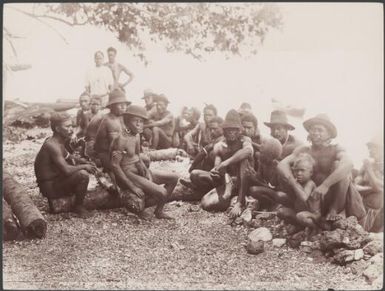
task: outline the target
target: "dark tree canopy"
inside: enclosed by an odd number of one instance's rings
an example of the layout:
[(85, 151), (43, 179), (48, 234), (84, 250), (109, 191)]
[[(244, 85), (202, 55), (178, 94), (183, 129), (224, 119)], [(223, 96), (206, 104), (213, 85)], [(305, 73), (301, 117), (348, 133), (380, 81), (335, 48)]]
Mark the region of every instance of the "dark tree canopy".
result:
[(273, 4), (251, 3), (109, 3), (62, 3), (54, 4), (40, 4), (33, 16), (41, 18), (51, 18), (74, 26), (88, 24), (104, 27), (116, 34), (117, 38), (131, 49), (142, 53), (146, 48), (146, 44), (150, 41), (162, 44), (169, 53), (177, 51), (186, 53), (200, 59), (209, 53), (214, 51), (223, 53), (227, 56), (231, 55), (248, 56), (256, 53), (258, 46), (262, 43), (267, 32), (272, 28), (279, 28), (281, 24), (281, 16), (277, 6)]

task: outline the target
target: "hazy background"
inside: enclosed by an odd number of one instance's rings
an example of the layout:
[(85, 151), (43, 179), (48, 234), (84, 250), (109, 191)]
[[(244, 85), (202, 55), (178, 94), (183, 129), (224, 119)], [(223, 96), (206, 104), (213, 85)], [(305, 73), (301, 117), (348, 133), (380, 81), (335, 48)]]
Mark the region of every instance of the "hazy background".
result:
[[(203, 107), (204, 103), (214, 103), (223, 117), (230, 108), (238, 108), (242, 102), (250, 102), (257, 117), (262, 134), (270, 134), (263, 121), (268, 121), (272, 107), (271, 98), (277, 99), (286, 104), (296, 105), (307, 108), (305, 119), (321, 112), (326, 112), (338, 127), (338, 136), (336, 141), (341, 143), (353, 158), (356, 167), (360, 167), (362, 159), (367, 155), (366, 143), (370, 137), (383, 131), (383, 8), (381, 4), (351, 3), (322, 3), (285, 3), (280, 5), (284, 24), (282, 30), (268, 33), (264, 44), (255, 57), (244, 59), (236, 57), (226, 60), (216, 54), (203, 63), (182, 54), (168, 54), (154, 44), (146, 53), (151, 62), (146, 68), (141, 61), (132, 57), (129, 50), (115, 38), (113, 34), (102, 29), (88, 26), (72, 28), (59, 23), (55, 25), (67, 39), (68, 45), (51, 30), (38, 22), (10, 9), (4, 8), (4, 23), (12, 33), (27, 36), (16, 43), (20, 62), (31, 63), (32, 69), (7, 75), (4, 97), (10, 99), (18, 98), (24, 101), (54, 101), (59, 98), (77, 98), (84, 88), (85, 71), (94, 65), (93, 55), (96, 50), (106, 50), (110, 45), (118, 49), (118, 61), (127, 66), (135, 75), (134, 81), (126, 87), (128, 98), (135, 103), (142, 104), (143, 89), (149, 88), (166, 94), (171, 101), (170, 108), (176, 114), (183, 105)], [(296, 127), (295, 135), (306, 138), (301, 119), (290, 119)], [(4, 41), (4, 58), (10, 60), (9, 48)], [(28, 9), (29, 4), (16, 4), (19, 8)]]

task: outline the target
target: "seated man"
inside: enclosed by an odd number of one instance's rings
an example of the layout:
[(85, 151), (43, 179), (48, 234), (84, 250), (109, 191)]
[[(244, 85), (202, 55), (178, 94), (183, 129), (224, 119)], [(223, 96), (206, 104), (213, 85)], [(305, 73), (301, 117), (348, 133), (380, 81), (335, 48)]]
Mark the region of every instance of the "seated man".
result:
[[(215, 188), (204, 196), (201, 201), (202, 208), (209, 211), (225, 211), (229, 206), (232, 193), (228, 187), (231, 183), (229, 177), (236, 177), (236, 185), (239, 192), (245, 191), (242, 187), (242, 181), (246, 168), (253, 165), (253, 150), (250, 138), (241, 135), (241, 131), (242, 127), (240, 117), (236, 110), (230, 110), (227, 114), (224, 122), (222, 126), (224, 133), (224, 139), (214, 145), (213, 153), (215, 157), (214, 168), (209, 172), (202, 171), (195, 175), (191, 175), (192, 182), (198, 185), (209, 188)], [(227, 179), (225, 174), (228, 174)]]
[(166, 149), (171, 147), (172, 143), (172, 138), (174, 133), (175, 123), (174, 118), (171, 112), (166, 109), (169, 103), (167, 97), (163, 95), (160, 95), (155, 98), (156, 103), (157, 113), (149, 121), (149, 122), (144, 125), (144, 128), (150, 128), (152, 136), (151, 139), (151, 145), (153, 149)]
[[(131, 102), (127, 101), (126, 97), (123, 91), (116, 89), (111, 92), (109, 96), (109, 100), (106, 107), (110, 109), (110, 112), (104, 116), (97, 130), (95, 138), (94, 149), (97, 155), (101, 162), (104, 169), (107, 173), (111, 174), (110, 159), (110, 145), (113, 139), (119, 135), (125, 128), (122, 118), (122, 114), (125, 112), (127, 107)], [(113, 180), (113, 173), (111, 177)]]
[(202, 172), (206, 172), (211, 170), (214, 166), (214, 162), (215, 158), (213, 150), (215, 144), (223, 139), (223, 128), (222, 130), (223, 118), (216, 116), (209, 121), (208, 126), (210, 133), (212, 142), (205, 146), (196, 156), (191, 165), (189, 169), (190, 177), (191, 181), (180, 179), (181, 184), (187, 187), (195, 190), (202, 195), (198, 195), (199, 199), (210, 190), (212, 189), (211, 185), (206, 188), (202, 187), (202, 185), (196, 184), (192, 181), (196, 181), (200, 179), (198, 178)]
[(50, 120), (53, 133), (52, 137), (46, 139), (37, 155), (34, 165), (35, 174), (37, 179), (37, 183), (43, 196), (47, 197), (51, 211), (53, 211), (52, 200), (55, 199), (75, 195), (75, 203), (73, 207), (73, 211), (83, 218), (89, 217), (90, 213), (83, 206), (84, 199), (89, 181), (89, 177), (88, 173), (95, 173), (96, 169), (93, 165), (87, 163), (76, 165), (71, 165), (72, 158), (65, 148), (65, 143), (71, 136), (73, 132), (71, 117), (65, 113), (53, 113)]
[(102, 101), (100, 97), (92, 97), (90, 102), (91, 118), (85, 130), (85, 143), (86, 141), (85, 150), (85, 155), (90, 159), (94, 161), (97, 159), (97, 155), (94, 148), (97, 131), (104, 116), (101, 110), (101, 103)]
[(87, 92), (83, 92), (79, 98), (80, 109), (78, 110), (76, 118), (77, 134), (76, 134), (78, 138), (84, 137), (85, 134), (85, 130), (88, 124), (90, 118), (89, 114), (90, 110), (90, 97)]
[(185, 149), (187, 148), (184, 139), (184, 135), (191, 130), (196, 127), (196, 126), (199, 122), (200, 115), (200, 111), (196, 108), (195, 107), (187, 108), (185, 105), (182, 109), (180, 116), (176, 117), (175, 120), (175, 129), (173, 139), (173, 147), (177, 147)]
[(243, 134), (251, 139), (254, 151), (254, 165), (255, 169), (258, 169), (258, 158), (261, 142), (261, 136), (259, 132), (257, 119), (252, 113), (246, 112), (242, 114), (241, 115), (240, 113), (243, 130)]
[(271, 129), (271, 136), (279, 140), (283, 147), (282, 155), (279, 160), (281, 160), (291, 154), (294, 150), (296, 148), (304, 144), (292, 135), (287, 132), (290, 130), (294, 130), (295, 127), (288, 123), (287, 116), (285, 112), (276, 110), (276, 111), (271, 112), (270, 122), (265, 122), (263, 123)]
[[(140, 140), (139, 135), (143, 130), (144, 120), (148, 119), (144, 108), (139, 106), (131, 105), (124, 114), (124, 119), (127, 129), (119, 134), (113, 141), (111, 148), (111, 164), (119, 187), (124, 190), (130, 190), (140, 198), (152, 198), (156, 202), (155, 215), (158, 218), (171, 219), (163, 210), (165, 204), (177, 184), (178, 178), (175, 174), (154, 170), (150, 171), (144, 164), (140, 157)], [(144, 206), (137, 210), (140, 214), (144, 209)], [(161, 186), (163, 183), (165, 186)]]
[[(291, 167), (296, 158), (302, 153), (307, 153), (311, 155), (316, 162), (312, 179), (317, 186), (313, 191), (311, 195), (316, 197), (321, 196), (323, 201), (321, 214), (328, 221), (334, 221), (341, 218), (341, 212), (346, 211), (346, 216), (356, 216), (359, 222), (361, 223), (366, 214), (362, 203), (362, 199), (352, 183), (351, 178), (351, 174), (353, 166), (352, 162), (344, 150), (339, 145), (331, 144), (332, 139), (337, 136), (337, 131), (335, 126), (325, 114), (320, 114), (315, 117), (307, 120), (302, 124), (309, 133), (309, 140), (312, 146), (303, 146), (298, 148), (290, 155), (280, 162), (277, 169), (289, 188), (294, 192), (298, 184), (291, 171)], [(347, 195), (349, 195), (349, 199), (347, 201)], [(286, 198), (293, 199), (291, 196)]]
[(363, 198), (363, 202), (367, 211), (367, 214), (364, 225), (365, 230), (372, 232), (382, 232), (383, 230), (383, 189), (383, 180), (384, 176), (383, 171), (383, 139), (379, 137), (376, 137), (366, 144), (369, 150), (370, 159), (365, 159), (362, 167), (354, 181), (357, 188)]
[(282, 146), (278, 140), (274, 138), (264, 138), (259, 148), (258, 160), (256, 161), (258, 165), (257, 171), (250, 167), (246, 169), (242, 179), (243, 187), (246, 191), (239, 192), (237, 201), (230, 213), (230, 217), (234, 218), (240, 215), (245, 208), (246, 201), (244, 196), (247, 194), (257, 199), (265, 209), (267, 205), (273, 205), (282, 196), (277, 177), (276, 168), (278, 164), (278, 160), (282, 153)]
[(184, 139), (186, 143), (186, 148), (189, 155), (193, 157), (204, 147), (211, 142), (210, 136), (210, 132), (208, 128), (208, 124), (211, 119), (217, 115), (217, 108), (211, 104), (204, 107), (203, 112), (204, 122), (199, 123), (190, 131), (185, 134)]

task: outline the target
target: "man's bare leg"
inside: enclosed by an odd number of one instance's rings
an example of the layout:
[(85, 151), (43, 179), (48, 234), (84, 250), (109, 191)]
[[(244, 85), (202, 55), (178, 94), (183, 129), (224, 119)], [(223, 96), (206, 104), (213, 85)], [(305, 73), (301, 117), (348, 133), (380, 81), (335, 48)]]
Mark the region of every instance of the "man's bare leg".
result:
[(201, 206), (203, 210), (210, 211), (225, 211), (230, 205), (232, 195), (233, 183), (231, 177), (227, 174), (225, 174), (225, 177), (222, 185), (221, 185), (204, 195), (201, 201)]
[[(144, 177), (137, 175), (133, 175), (131, 178), (132, 182), (144, 191), (144, 192), (157, 200), (157, 205), (154, 213), (157, 218), (172, 219), (170, 216), (166, 215), (163, 211), (164, 206), (167, 202), (167, 196), (169, 195), (166, 189), (166, 188), (151, 181)], [(170, 190), (172, 186), (170, 184), (169, 188)]]
[(179, 177), (176, 175), (172, 173), (163, 172), (161, 171), (153, 170), (151, 171), (152, 175), (152, 181), (157, 184), (164, 184), (164, 188), (165, 188), (167, 192), (167, 196), (165, 201), (162, 205), (158, 204), (157, 208), (155, 210), (155, 215), (157, 218), (172, 219), (172, 217), (164, 213), (163, 210), (165, 204), (168, 200), (168, 199), (172, 194), (177, 184)]
[(215, 187), (214, 181), (210, 173), (211, 172), (196, 169), (191, 172), (190, 177), (191, 182), (195, 185), (196, 189), (201, 192), (206, 193)]
[(296, 219), (299, 224), (311, 230), (307, 235), (309, 237), (315, 234), (316, 234), (316, 232), (319, 228), (317, 222), (320, 218), (320, 214), (315, 214), (308, 211), (302, 211), (296, 214)]
[(170, 137), (166, 135), (166, 134), (161, 128), (157, 127), (153, 127), (152, 130), (152, 147), (155, 149), (163, 148), (167, 148), (171, 146), (172, 141)]
[(346, 197), (349, 186), (351, 182), (350, 178), (346, 178), (330, 187), (328, 192), (325, 197), (326, 216), (325, 217), (327, 221), (334, 221), (343, 217), (339, 214), (345, 209), (346, 205)]

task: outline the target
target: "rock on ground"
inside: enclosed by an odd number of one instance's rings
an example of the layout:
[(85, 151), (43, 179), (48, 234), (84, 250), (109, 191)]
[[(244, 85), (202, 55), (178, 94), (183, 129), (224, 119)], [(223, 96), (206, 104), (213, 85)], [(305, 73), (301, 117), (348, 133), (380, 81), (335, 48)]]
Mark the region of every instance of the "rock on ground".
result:
[(273, 238), (271, 233), (270, 230), (264, 227), (260, 227), (252, 231), (248, 236), (249, 240), (254, 242), (261, 241), (266, 242), (272, 240), (272, 238)]

